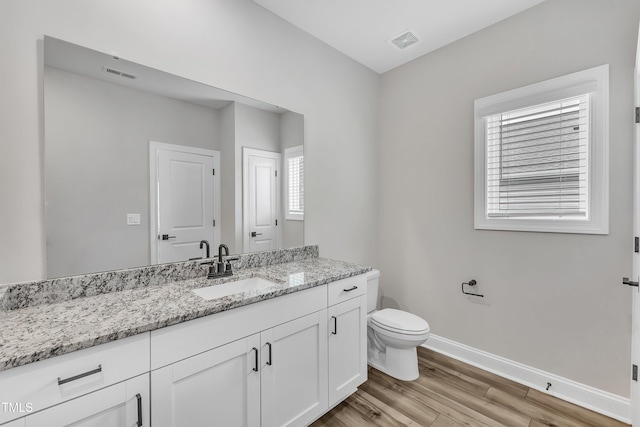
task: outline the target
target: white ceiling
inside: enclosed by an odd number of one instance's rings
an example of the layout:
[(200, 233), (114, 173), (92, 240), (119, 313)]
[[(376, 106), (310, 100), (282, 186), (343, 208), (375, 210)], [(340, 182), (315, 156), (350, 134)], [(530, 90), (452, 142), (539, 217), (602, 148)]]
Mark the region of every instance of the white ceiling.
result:
[[(132, 89), (139, 90), (215, 109), (223, 108), (231, 102), (235, 101), (261, 109), (277, 113), (284, 113), (286, 109), (249, 98), (220, 89), (170, 74), (110, 55), (50, 37), (45, 36), (44, 43), (44, 65), (127, 87)], [(104, 71), (106, 67), (136, 76), (133, 80), (111, 74)]]
[[(253, 0), (253, 1), (378, 73), (383, 73), (506, 18), (545, 1), (541, 0)], [(388, 41), (410, 29), (421, 41), (400, 51)]]

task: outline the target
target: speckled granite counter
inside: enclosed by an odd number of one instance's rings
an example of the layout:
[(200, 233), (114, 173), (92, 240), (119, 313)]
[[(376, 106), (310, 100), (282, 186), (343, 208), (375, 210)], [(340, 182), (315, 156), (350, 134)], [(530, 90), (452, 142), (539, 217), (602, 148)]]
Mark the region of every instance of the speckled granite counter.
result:
[[(251, 262), (246, 260), (239, 261), (245, 264), (230, 278), (210, 280), (205, 277), (200, 277), (152, 285), (137, 286), (130, 284), (130, 288), (118, 289), (91, 296), (83, 296), (75, 298), (57, 297), (62, 301), (45, 303), (27, 304), (22, 308), (0, 311), (0, 371), (164, 327), (298, 291), (367, 272), (372, 268), (354, 264), (317, 257), (317, 246), (314, 256), (287, 262), (286, 256), (281, 263), (268, 262), (262, 266), (251, 268)], [(206, 301), (190, 290), (234, 280), (238, 280), (256, 276), (265, 278), (277, 283), (272, 287)]]

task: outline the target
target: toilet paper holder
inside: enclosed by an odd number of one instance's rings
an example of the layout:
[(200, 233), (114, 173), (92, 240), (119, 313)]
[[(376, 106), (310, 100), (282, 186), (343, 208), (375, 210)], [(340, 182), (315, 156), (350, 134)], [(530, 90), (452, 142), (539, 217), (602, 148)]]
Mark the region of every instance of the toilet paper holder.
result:
[(462, 293), (466, 295), (474, 296), (479, 297), (484, 297), (484, 295), (478, 294), (477, 293), (465, 292), (464, 287), (466, 285), (470, 286), (472, 287), (477, 285), (477, 281), (473, 279), (472, 279), (468, 282), (463, 282), (461, 285)]

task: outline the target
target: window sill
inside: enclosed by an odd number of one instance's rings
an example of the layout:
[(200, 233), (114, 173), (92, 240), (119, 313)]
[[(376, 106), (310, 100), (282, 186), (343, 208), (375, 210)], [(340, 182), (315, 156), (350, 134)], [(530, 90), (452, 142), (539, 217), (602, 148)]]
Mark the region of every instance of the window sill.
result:
[(570, 219), (533, 219), (529, 218), (525, 219), (512, 218), (506, 219), (498, 219), (476, 218), (474, 226), (475, 230), (496, 230), (511, 231), (534, 232), (560, 233), (579, 234), (594, 234), (605, 235), (609, 234), (608, 224), (604, 223), (600, 224), (595, 221)]

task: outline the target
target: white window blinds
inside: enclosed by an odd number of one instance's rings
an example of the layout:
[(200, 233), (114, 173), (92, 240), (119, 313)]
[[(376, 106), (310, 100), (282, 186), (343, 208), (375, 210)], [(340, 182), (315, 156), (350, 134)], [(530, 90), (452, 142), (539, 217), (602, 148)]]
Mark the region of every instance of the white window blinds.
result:
[(287, 210), (285, 215), (286, 219), (303, 219), (304, 211), (304, 159), (302, 146), (298, 146), (290, 149), (285, 149), (286, 187), (287, 200), (286, 202)]
[(495, 217), (586, 218), (589, 214), (589, 114), (590, 95), (586, 94), (513, 111), (504, 112), (486, 117), (486, 173), (487, 217)]

